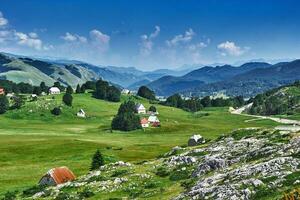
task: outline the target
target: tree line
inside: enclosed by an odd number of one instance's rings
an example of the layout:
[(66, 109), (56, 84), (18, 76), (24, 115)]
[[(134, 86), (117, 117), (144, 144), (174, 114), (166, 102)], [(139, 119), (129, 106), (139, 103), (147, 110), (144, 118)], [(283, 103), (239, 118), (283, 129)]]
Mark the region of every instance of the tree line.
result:
[(183, 99), (180, 94), (175, 94), (168, 97), (165, 102), (161, 103), (164, 105), (183, 109), (184, 110), (191, 112), (196, 112), (206, 107), (224, 107), (226, 106), (239, 107), (245, 104), (245, 102), (242, 96), (233, 97), (229, 98), (212, 98), (209, 96), (203, 97), (205, 98), (192, 97), (188, 99)]

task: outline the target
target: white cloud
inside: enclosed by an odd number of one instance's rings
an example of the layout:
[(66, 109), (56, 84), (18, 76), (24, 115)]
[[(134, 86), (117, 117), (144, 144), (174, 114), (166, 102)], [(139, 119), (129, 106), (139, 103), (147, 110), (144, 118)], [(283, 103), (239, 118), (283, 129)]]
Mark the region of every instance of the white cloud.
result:
[(90, 31), (90, 36), (91, 40), (97, 44), (101, 45), (104, 44), (109, 44), (110, 40), (110, 36), (107, 35), (98, 30), (94, 29), (95, 30)]
[(38, 38), (38, 34), (34, 32), (30, 32), (28, 35), (32, 38)]
[(4, 17), (1, 11), (0, 12), (0, 27), (3, 27), (8, 24), (8, 20), (5, 18)]
[(24, 46), (30, 47), (35, 49), (37, 50), (41, 50), (43, 49), (43, 45), (42, 40), (40, 40), (37, 36), (37, 34), (33, 34), (31, 33), (27, 34), (20, 32), (16, 32), (14, 33), (17, 44)]
[(74, 41), (83, 42), (87, 42), (87, 39), (84, 37), (76, 34), (72, 34), (68, 32), (66, 32), (64, 36), (61, 36), (62, 39), (68, 42), (76, 42)]
[(171, 46), (175, 46), (181, 43), (186, 43), (191, 41), (195, 35), (195, 33), (191, 28), (189, 29), (183, 34), (178, 35), (174, 36), (171, 40), (167, 40), (166, 43), (167, 45), (171, 47)]
[(248, 49), (249, 51), (249, 47), (246, 47), (242, 48), (236, 45), (234, 42), (227, 41), (222, 43), (221, 43), (216, 47), (221, 51), (221, 55), (225, 56), (229, 55), (234, 56), (240, 56), (244, 54)]
[(141, 42), (140, 46), (141, 46), (140, 50), (140, 54), (146, 56), (151, 54), (152, 50), (154, 44), (152, 40), (158, 36), (160, 32), (160, 28), (159, 26), (155, 26), (155, 31), (149, 35), (149, 36), (145, 34), (141, 36)]

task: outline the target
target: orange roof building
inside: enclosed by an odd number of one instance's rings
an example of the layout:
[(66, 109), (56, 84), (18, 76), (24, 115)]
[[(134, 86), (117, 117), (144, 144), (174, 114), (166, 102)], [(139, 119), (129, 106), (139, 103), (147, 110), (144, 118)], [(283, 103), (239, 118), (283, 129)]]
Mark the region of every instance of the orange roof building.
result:
[(143, 128), (149, 127), (149, 123), (147, 119), (146, 118), (142, 118), (144, 119), (141, 119), (140, 123)]
[(67, 182), (75, 180), (76, 177), (75, 176), (71, 170), (70, 170), (66, 167), (60, 167), (51, 169), (40, 179), (39, 184), (40, 185), (44, 185), (53, 186)]

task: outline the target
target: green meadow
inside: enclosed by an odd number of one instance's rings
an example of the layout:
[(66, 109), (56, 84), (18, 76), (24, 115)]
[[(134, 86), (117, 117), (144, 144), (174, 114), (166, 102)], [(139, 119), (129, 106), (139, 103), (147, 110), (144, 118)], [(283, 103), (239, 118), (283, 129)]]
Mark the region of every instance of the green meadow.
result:
[[(113, 103), (92, 98), (90, 93), (74, 95), (73, 107), (63, 106), (61, 100), (63, 95), (39, 97), (38, 101), (28, 102), (19, 110), (12, 110), (0, 116), (0, 196), (7, 191), (21, 190), (36, 184), (44, 173), (51, 168), (61, 166), (67, 166), (78, 176), (86, 174), (89, 170), (92, 155), (98, 148), (105, 156), (106, 162), (121, 160), (135, 163), (140, 161), (153, 159), (168, 151), (173, 147), (179, 145), (186, 145), (189, 137), (195, 133), (200, 134), (207, 140), (212, 140), (237, 128), (252, 127), (269, 127), (276, 126), (276, 123), (268, 120), (263, 120), (244, 122), (252, 117), (249, 117), (229, 114), (228, 108), (209, 108), (196, 113), (191, 113), (175, 108), (160, 105), (156, 105), (161, 123), (161, 127), (129, 132), (111, 131), (110, 124), (113, 117), (117, 112), (120, 103)], [(144, 104), (147, 109), (151, 106), (147, 100), (134, 97), (123, 96), (122, 101), (131, 98)], [(54, 116), (49, 112), (53, 107), (62, 105), (62, 115)], [(87, 113), (87, 119), (79, 118), (75, 115), (81, 107)]]

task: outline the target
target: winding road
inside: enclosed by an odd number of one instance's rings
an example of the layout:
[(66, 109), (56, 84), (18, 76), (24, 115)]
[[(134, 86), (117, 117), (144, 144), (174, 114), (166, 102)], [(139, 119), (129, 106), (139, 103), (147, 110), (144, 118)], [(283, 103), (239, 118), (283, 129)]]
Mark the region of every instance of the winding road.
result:
[[(247, 109), (251, 108), (252, 104), (253, 103), (251, 103), (237, 109), (232, 109), (234, 108), (229, 109), (230, 113), (233, 114), (241, 115), (246, 116), (253, 117), (259, 119), (267, 119), (280, 123), (285, 124), (296, 125), (300, 125), (300, 121), (296, 120), (287, 119), (274, 117), (268, 116), (252, 115), (242, 113)], [(248, 121), (250, 121), (249, 119)]]

